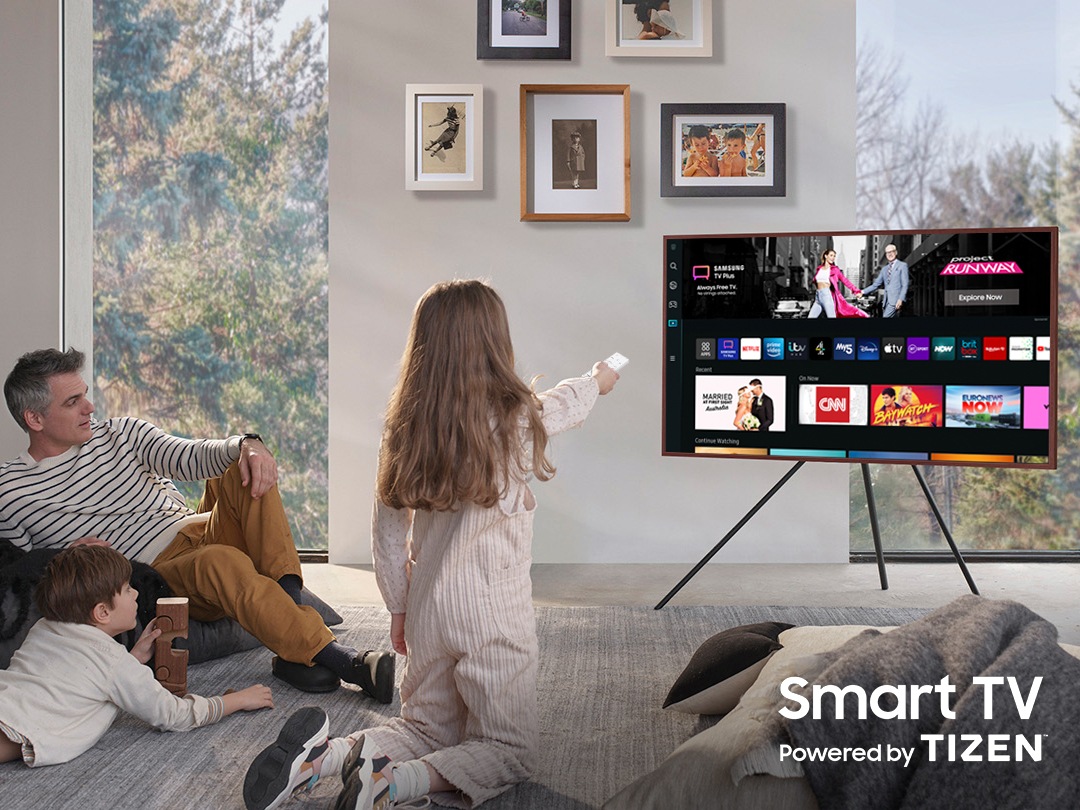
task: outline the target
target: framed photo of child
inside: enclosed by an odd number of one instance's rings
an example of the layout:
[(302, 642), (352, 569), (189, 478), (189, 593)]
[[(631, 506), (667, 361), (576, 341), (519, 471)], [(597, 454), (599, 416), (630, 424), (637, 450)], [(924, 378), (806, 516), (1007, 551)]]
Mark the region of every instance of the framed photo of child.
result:
[(467, 191), (483, 189), (483, 85), (407, 84), (406, 89), (406, 152), (405, 159), (406, 189), (422, 191)]
[(606, 8), (605, 37), (605, 55), (618, 57), (712, 57), (712, 0), (605, 0)]
[(786, 105), (781, 103), (757, 104), (661, 104), (661, 197), (735, 196), (786, 196), (785, 125)]
[(521, 221), (628, 221), (630, 217), (630, 125), (628, 85), (522, 85), (520, 102), (521, 161)]

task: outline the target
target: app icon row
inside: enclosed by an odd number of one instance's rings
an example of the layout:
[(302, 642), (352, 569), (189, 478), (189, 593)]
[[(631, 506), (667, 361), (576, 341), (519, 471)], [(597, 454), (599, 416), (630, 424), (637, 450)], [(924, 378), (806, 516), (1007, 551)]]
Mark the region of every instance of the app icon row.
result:
[(956, 360), (1015, 361), (1049, 360), (1051, 356), (1050, 336), (1005, 336), (949, 337), (909, 336), (905, 337), (818, 337), (774, 338), (744, 337), (698, 338), (695, 342), (695, 359), (700, 360), (861, 360), (952, 361)]

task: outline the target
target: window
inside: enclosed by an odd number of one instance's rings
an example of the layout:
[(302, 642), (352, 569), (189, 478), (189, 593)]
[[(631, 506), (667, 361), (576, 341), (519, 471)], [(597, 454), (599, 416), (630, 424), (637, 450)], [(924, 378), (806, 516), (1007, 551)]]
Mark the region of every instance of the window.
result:
[[(1080, 71), (1080, 56), (1070, 44), (1080, 21), (1076, 4), (1052, 3), (1025, 9), (1021, 26), (1013, 8), (1000, 0), (931, 4), (926, 0), (908, 0), (858, 5), (857, 146), (858, 228), (1059, 226), (1058, 470), (1024, 471), (970, 468), (927, 468), (924, 473), (959, 546), (976, 549), (1074, 551), (1080, 548), (1080, 424), (1074, 407), (1080, 387), (1080, 362), (1074, 337), (1080, 325), (1075, 307), (1080, 288), (1080, 215), (1075, 194), (1080, 171), (1080, 97), (1073, 88)], [(889, 547), (907, 550), (947, 549), (930, 508), (910, 469), (871, 465), (884, 540)], [(853, 468), (850, 487), (852, 550), (873, 548), (860, 469)]]
[[(179, 436), (217, 437), (250, 431), (261, 433), (279, 461), (281, 491), (299, 549), (327, 548), (328, 158), (327, 10), (316, 0), (95, 0), (93, 11), (93, 289), (94, 395), (99, 417), (136, 414)], [(183, 490), (191, 500), (200, 497), (201, 484)]]

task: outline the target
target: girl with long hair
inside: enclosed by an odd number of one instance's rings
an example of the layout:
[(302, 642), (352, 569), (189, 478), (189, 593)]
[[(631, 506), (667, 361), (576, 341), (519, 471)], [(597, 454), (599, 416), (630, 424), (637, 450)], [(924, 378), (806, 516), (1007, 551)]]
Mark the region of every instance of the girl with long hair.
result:
[(517, 376), (505, 309), (495, 290), (478, 280), (437, 283), (417, 303), (397, 383), (390, 397), (380, 450), (372, 533), (376, 580), (391, 616), (390, 638), (396, 651), (409, 657), (401, 687), (401, 716), (381, 726), (328, 740), (326, 713), (314, 708), (300, 710), (287, 721), (278, 741), (286, 740), (282, 763), (282, 799), (314, 775), (340, 770), (345, 781), (337, 808), (396, 807), (440, 792), (439, 804), (470, 808), (531, 777), (539, 747), (536, 690), (538, 652), (530, 580), (532, 524), (536, 502), (527, 482), (550, 479), (556, 470), (546, 455), (549, 436), (582, 424), (598, 397), (611, 391), (619, 375), (599, 362), (588, 375), (565, 380), (539, 394)]

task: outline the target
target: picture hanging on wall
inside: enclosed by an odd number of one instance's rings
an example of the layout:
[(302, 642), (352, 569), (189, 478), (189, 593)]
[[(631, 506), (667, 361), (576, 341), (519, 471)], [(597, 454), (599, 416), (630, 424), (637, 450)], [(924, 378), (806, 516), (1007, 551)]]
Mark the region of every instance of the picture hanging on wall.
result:
[(785, 125), (786, 105), (781, 103), (741, 104), (661, 104), (661, 197), (740, 196), (786, 196)]
[(521, 166), (521, 221), (628, 221), (630, 217), (630, 125), (628, 85), (522, 85), (520, 100)]
[(605, 51), (607, 56), (628, 57), (712, 57), (712, 0), (604, 0), (606, 4)]
[(477, 59), (514, 59), (521, 60), (544, 59), (569, 60), (571, 56), (571, 0), (478, 0), (477, 31)]
[(406, 189), (422, 191), (470, 191), (483, 189), (483, 85), (463, 84), (407, 84), (406, 89), (406, 136), (405, 173)]

